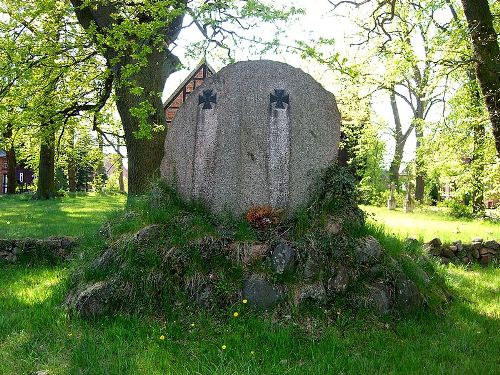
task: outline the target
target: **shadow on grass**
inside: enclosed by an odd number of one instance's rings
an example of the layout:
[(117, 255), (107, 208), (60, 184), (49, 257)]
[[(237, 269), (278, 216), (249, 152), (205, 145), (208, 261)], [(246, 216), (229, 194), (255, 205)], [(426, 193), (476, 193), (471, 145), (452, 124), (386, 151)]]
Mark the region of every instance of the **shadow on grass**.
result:
[(239, 318), (223, 317), (220, 324), (200, 316), (182, 318), (168, 323), (136, 316), (120, 316), (88, 322), (68, 317), (61, 307), (67, 270), (63, 268), (8, 266), (0, 270), (0, 374), (31, 373), (38, 370), (49, 370), (51, 374), (241, 374), (400, 373), (496, 373), (500, 354), (498, 287), (494, 281), (498, 271), (492, 268), (473, 270), (471, 275), (463, 274), (462, 270), (450, 269), (450, 284), (458, 297), (443, 315), (429, 314), (401, 319), (375, 319), (371, 317), (346, 317), (329, 326), (322, 328), (319, 334), (307, 334), (308, 321), (301, 328), (290, 324), (273, 324), (269, 318), (259, 318), (241, 306)]

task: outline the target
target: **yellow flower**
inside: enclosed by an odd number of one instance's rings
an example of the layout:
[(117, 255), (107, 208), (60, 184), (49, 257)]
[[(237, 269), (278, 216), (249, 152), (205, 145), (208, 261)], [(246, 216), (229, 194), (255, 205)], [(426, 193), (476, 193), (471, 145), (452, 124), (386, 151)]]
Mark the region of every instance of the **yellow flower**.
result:
[(242, 303), (243, 301), (243, 304), (247, 304), (248, 302), (248, 300), (247, 299), (243, 299)]
[(165, 336), (163, 335), (161, 335), (160, 338), (160, 340), (165, 340)]
[(226, 345), (222, 345), (221, 349), (222, 347), (222, 350), (226, 350)]
[(68, 333), (68, 337), (71, 337), (73, 334), (72, 333)]
[(234, 317), (238, 317), (239, 315), (239, 313), (238, 312), (234, 312), (233, 315)]
[(195, 327), (195, 323), (191, 323), (191, 327)]

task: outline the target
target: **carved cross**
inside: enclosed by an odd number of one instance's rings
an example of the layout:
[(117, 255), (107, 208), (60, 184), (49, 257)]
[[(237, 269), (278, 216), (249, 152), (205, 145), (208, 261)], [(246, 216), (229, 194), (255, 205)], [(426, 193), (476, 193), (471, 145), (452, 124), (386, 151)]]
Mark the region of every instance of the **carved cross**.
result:
[(289, 104), (289, 95), (285, 94), (285, 90), (279, 89), (275, 89), (273, 94), (272, 92), (270, 95), (270, 102), (272, 103), (276, 103), (276, 108), (284, 109), (284, 103)]
[(212, 109), (212, 107), (211, 103), (217, 104), (216, 103), (217, 97), (217, 93), (213, 94), (213, 90), (211, 89), (207, 89), (209, 90), (203, 90), (203, 94), (199, 96), (199, 104), (203, 104), (203, 108), (201, 109)]

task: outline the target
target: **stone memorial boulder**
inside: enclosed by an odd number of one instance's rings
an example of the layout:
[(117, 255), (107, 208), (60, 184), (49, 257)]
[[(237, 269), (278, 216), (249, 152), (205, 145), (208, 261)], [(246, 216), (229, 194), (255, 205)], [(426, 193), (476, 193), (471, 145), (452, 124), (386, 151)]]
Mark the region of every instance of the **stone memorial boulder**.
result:
[(340, 134), (340, 115), (333, 94), (327, 91), (309, 75), (284, 63), (261, 60), (231, 64), (209, 78), (189, 96), (177, 113), (168, 130), (165, 145), (165, 153), (161, 168), (161, 176), (175, 187), (184, 199), (201, 201), (216, 213), (229, 212), (238, 216), (252, 207), (269, 205), (274, 208), (292, 212), (302, 204), (306, 203), (312, 192), (313, 185), (323, 170), (337, 159)]

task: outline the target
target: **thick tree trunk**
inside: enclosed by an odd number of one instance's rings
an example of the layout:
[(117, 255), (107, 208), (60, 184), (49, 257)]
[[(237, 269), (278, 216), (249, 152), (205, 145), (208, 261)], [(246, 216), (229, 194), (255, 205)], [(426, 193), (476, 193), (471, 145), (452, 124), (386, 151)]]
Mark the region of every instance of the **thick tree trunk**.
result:
[[(105, 57), (115, 79), (116, 104), (121, 118), (125, 136), (129, 169), (128, 178), (128, 186), (129, 194), (136, 195), (144, 193), (148, 188), (150, 180), (159, 175), (159, 169), (163, 155), (163, 145), (166, 132), (162, 131), (154, 132), (149, 139), (138, 139), (137, 134), (141, 132), (139, 120), (131, 114), (131, 108), (140, 108), (142, 103), (146, 101), (150, 103), (156, 112), (147, 118), (150, 125), (165, 126), (164, 111), (161, 96), (166, 80), (171, 73), (175, 71), (179, 63), (178, 58), (165, 47), (160, 50), (158, 46), (158, 40), (136, 40), (134, 35), (130, 40), (130, 51), (115, 50), (112, 45), (101, 45), (102, 41), (96, 37), (96, 32), (105, 35), (120, 21), (115, 17), (121, 4), (109, 2), (94, 5), (82, 0), (71, 0), (77, 17), (80, 23), (90, 34), (96, 46), (102, 48)], [(165, 16), (164, 25), (158, 36), (162, 36), (166, 47), (176, 40), (182, 27), (184, 14), (173, 17)], [(133, 58), (132, 44), (145, 45), (151, 47), (151, 53), (147, 55), (147, 64), (139, 63)], [(132, 66), (140, 66), (140, 70), (135, 74), (122, 78), (122, 68)], [(172, 7), (176, 10), (184, 10), (188, 0), (177, 0), (172, 3)], [(140, 94), (130, 92), (130, 83), (143, 89)], [(144, 20), (148, 19), (149, 15), (144, 15)]]
[(39, 199), (49, 199), (55, 196), (55, 181), (54, 177), (55, 157), (55, 135), (53, 131), (44, 138), (40, 147), (39, 168), (38, 178), (37, 193)]
[(12, 143), (9, 149), (6, 153), (8, 166), (7, 171), (7, 194), (15, 194), (16, 192), (17, 181), (16, 176), (16, 163), (17, 165), (15, 149)]
[[(128, 192), (132, 195), (143, 194), (147, 189), (152, 179), (159, 176), (159, 169), (164, 152), (165, 130), (152, 132), (151, 137), (147, 139), (138, 139), (137, 134), (139, 130), (139, 120), (131, 114), (131, 108), (139, 106), (141, 102), (147, 101), (153, 105), (155, 112), (148, 119), (149, 124), (164, 125), (165, 121), (163, 104), (160, 95), (163, 90), (166, 79), (175, 70), (179, 61), (176, 56), (167, 51), (155, 51), (148, 57), (148, 65), (142, 68), (140, 72), (131, 78), (139, 86), (145, 88), (141, 95), (132, 94), (126, 85), (118, 85), (116, 89), (117, 99), (116, 103), (122, 122), (126, 141), (128, 162)], [(132, 60), (123, 62), (125, 64), (132, 63)]]
[(490, 116), (497, 153), (500, 157), (500, 49), (498, 44), (497, 37), (493, 24), (493, 18), (489, 7), (488, 0), (462, 0), (465, 15), (467, 20), (476, 62), (476, 73), (486, 104)]
[[(484, 198), (484, 185), (483, 181), (485, 169), (485, 157), (484, 153), (486, 136), (484, 123), (481, 121), (477, 121), (473, 127), (473, 155), (471, 164), (472, 172), (472, 203), (473, 213), (477, 215), (483, 215), (485, 211)], [(472, 91), (472, 96), (475, 100), (475, 103), (480, 103), (481, 99), (478, 85), (472, 70), (470, 70), (468, 74), (469, 80), (469, 86)], [(471, 102), (471, 106), (475, 106), (475, 104)]]

